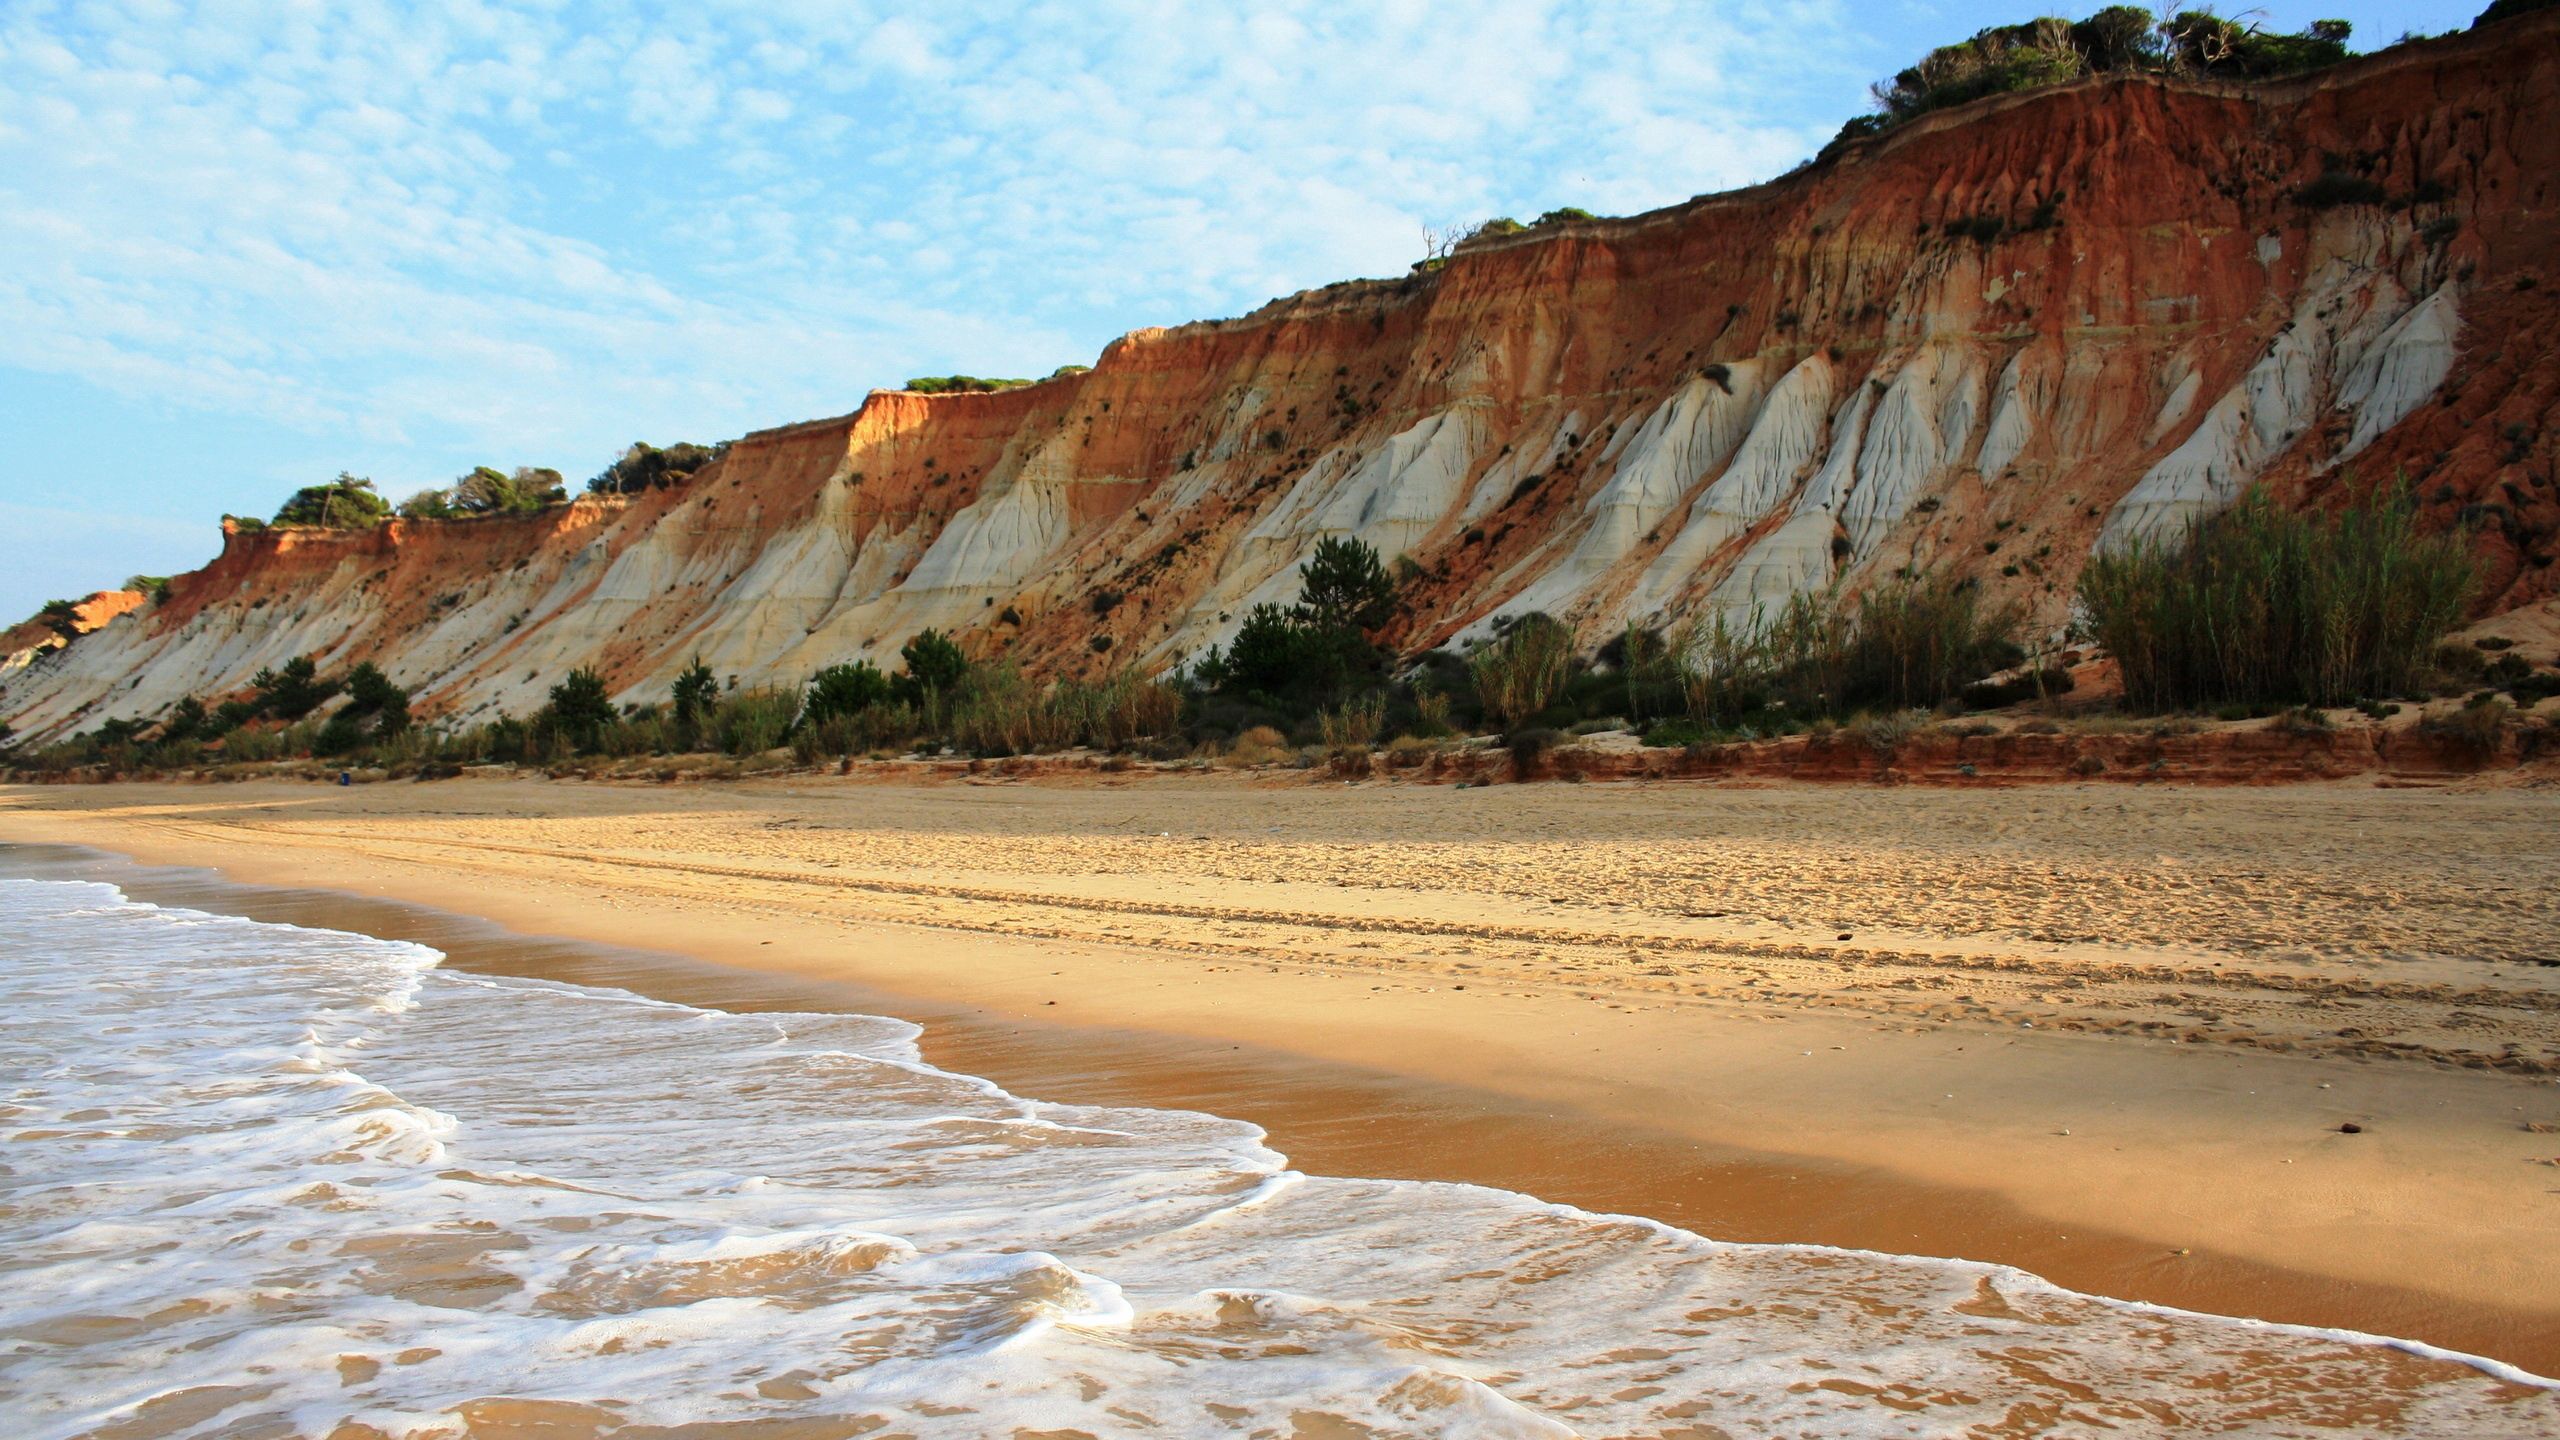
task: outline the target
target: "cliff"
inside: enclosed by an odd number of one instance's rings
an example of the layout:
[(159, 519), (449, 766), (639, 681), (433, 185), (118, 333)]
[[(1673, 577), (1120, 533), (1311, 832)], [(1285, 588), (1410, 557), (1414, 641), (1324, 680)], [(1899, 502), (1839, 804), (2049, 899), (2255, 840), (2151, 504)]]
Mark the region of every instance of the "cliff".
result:
[(1327, 286), (1233, 319), (1129, 334), (1090, 371), (1003, 393), (872, 393), (854, 414), (750, 434), (685, 486), (510, 518), (231, 533), (217, 562), (173, 581), (168, 598), (0, 678), (0, 716), (37, 735), (238, 689), (258, 668), (311, 652), (329, 669), (369, 658), (418, 691), (425, 711), (469, 718), (529, 710), (569, 667), (596, 666), (626, 698), (656, 698), (693, 654), (747, 685), (894, 650), (927, 625), (1053, 670), (1163, 661), (1225, 639), (1253, 602), (1292, 597), (1296, 565), (1322, 536), (1351, 535), (1415, 564), (1395, 638), (1411, 650), (1482, 634), (1499, 615), (1545, 609), (1597, 639), (1620, 624), (1752, 608), (1917, 567), (1969, 574), (2057, 625), (2092, 548), (2184, 524), (2257, 484), (2304, 506), (2405, 477), (2433, 526), (2472, 526), (2491, 612), (2552, 594), (2560, 334), (2551, 185), (2560, 168), (2560, 14), (2543, 14), (2254, 87), (2107, 77), (1930, 114), (1785, 179), (1627, 219), (1566, 223), (1465, 247), (1436, 273)]

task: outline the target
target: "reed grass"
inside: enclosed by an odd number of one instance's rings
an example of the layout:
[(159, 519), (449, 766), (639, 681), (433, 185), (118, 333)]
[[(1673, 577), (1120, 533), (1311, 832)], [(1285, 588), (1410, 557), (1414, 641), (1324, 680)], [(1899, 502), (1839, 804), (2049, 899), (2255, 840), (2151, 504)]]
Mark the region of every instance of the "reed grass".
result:
[(2121, 666), (2127, 704), (2150, 710), (2201, 709), (2228, 703), (2334, 706), (2410, 692), (2423, 683), (2438, 638), (2462, 620), (2476, 581), (2476, 568), (2460, 535), (2421, 534), (2406, 495), (2395, 491), (2330, 514), (2293, 514), (2257, 494), (2173, 540), (2143, 540), (2091, 560), (2077, 591), (2088, 632)]
[(1375, 745), (1385, 721), (1386, 703), (1384, 695), (1373, 692), (1344, 702), (1320, 714), (1318, 720), (1322, 740), (1328, 750), (1338, 755), (1351, 752), (1366, 753)]
[(1578, 667), (1571, 628), (1540, 612), (1519, 618), (1501, 637), (1469, 655), (1467, 664), (1483, 707), (1508, 733), (1555, 704), (1571, 682)]
[(1672, 663), (1691, 718), (1704, 727), (1725, 729), (1760, 711), (1781, 710), (1800, 716), (1842, 716), (1872, 710), (1895, 712), (1932, 707), (1959, 693), (1966, 684), (2019, 661), (2023, 611), (1986, 601), (1978, 587), (1941, 577), (1890, 583), (1869, 593), (1853, 611), (1834, 593), (1793, 595), (1773, 618), (1758, 610), (1742, 625), (1720, 610), (1684, 628), (1671, 644)]

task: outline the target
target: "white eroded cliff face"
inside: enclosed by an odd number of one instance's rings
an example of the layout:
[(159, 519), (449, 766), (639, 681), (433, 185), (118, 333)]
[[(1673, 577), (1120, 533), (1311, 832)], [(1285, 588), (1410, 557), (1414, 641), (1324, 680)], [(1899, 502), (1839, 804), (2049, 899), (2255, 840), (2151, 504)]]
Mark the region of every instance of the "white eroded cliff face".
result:
[[(2323, 222), (2318, 237), (2330, 251), (2297, 295), (2290, 317), (2247, 371), (2189, 427), (2184, 419), (2198, 391), (2192, 372), (2170, 391), (2151, 427), (2152, 434), (2185, 436), (2116, 503), (2098, 539), (2098, 548), (2109, 551), (2143, 540), (2174, 541), (2199, 521), (2228, 508), (2269, 466), (2292, 450), (2324, 416), (2338, 415), (2351, 422), (2343, 442), (2320, 462), (2325, 469), (2347, 464), (2439, 390), (2452, 368), (2459, 325), (2457, 286), (2416, 240), (2407, 221), (2354, 206), (2354, 213)], [(2412, 302), (2409, 279), (2427, 286), (2424, 300)]]

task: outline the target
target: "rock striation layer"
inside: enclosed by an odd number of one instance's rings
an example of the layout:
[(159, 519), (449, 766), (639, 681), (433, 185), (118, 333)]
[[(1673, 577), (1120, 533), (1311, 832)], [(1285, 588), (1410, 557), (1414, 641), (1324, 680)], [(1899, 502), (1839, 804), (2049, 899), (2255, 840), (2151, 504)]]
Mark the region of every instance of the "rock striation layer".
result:
[(2257, 86), (2110, 77), (1993, 99), (1921, 118), (1784, 179), (1626, 219), (1568, 223), (1466, 245), (1438, 271), (1303, 292), (1240, 318), (1128, 334), (1089, 371), (995, 394), (872, 393), (853, 414), (751, 433), (684, 486), (504, 518), (232, 533), (214, 564), (173, 581), (167, 597), (0, 676), (0, 716), (39, 736), (231, 691), (294, 654), (379, 663), (436, 714), (524, 713), (571, 666), (597, 667), (625, 698), (657, 698), (694, 654), (747, 685), (894, 651), (928, 625), (1052, 671), (1167, 662), (1226, 639), (1255, 602), (1292, 599), (1296, 566), (1321, 538), (1352, 535), (1410, 563), (1394, 638), (1409, 650), (1466, 640), (1533, 608), (1571, 620), (1586, 637), (1723, 610), (1740, 622), (1796, 593), (1952, 569), (2063, 623), (2076, 573), (2094, 550), (2176, 530), (2255, 486), (2307, 506), (2405, 480), (2432, 525), (2472, 527), (2493, 611), (2550, 596), (2559, 519), (2560, 317), (2552, 186), (2560, 173), (2560, 14), (2538, 15)]

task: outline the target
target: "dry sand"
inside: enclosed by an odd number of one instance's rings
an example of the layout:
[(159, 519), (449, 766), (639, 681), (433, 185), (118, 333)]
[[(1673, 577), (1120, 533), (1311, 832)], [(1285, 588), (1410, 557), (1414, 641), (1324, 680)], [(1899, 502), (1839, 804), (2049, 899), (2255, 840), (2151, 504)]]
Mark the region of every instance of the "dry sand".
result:
[(1158, 777), (1141, 782), (884, 785), (804, 777), (713, 790), (477, 779), (432, 784), (52, 787), (0, 790), (0, 841), (81, 843), (260, 884), (327, 887), (482, 915), (517, 930), (674, 952), (783, 979), (595, 961), (576, 974), (704, 1003), (843, 1004), (926, 1020), (932, 1058), (1038, 1095), (1193, 1104), (1258, 1121), (1310, 1168), (1495, 1182), (1592, 1207), (1656, 1215), (1729, 1239), (1800, 1240), (2008, 1261), (2099, 1293), (2406, 1335), (2560, 1372), (2559, 1134), (2560, 1003), (2560, 793), (2534, 790), (2051, 788), (1994, 791), (1617, 785), (1418, 789)]

